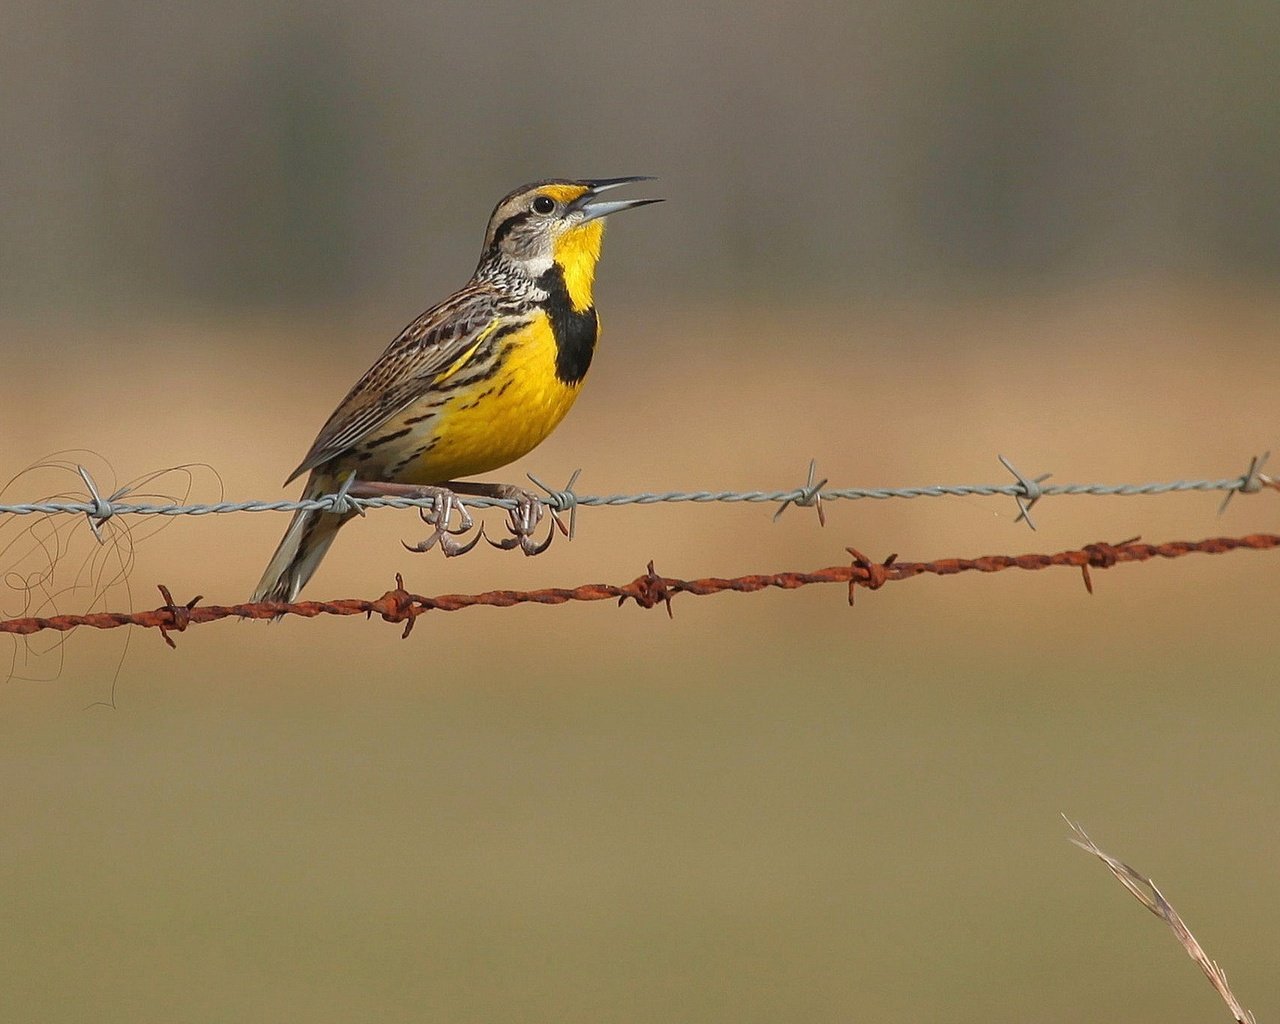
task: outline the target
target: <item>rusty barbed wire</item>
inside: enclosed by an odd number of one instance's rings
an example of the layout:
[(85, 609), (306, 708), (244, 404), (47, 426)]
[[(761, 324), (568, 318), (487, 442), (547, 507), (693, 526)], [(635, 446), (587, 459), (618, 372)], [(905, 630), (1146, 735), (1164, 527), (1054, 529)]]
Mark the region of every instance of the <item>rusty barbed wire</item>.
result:
[[(1265, 488), (1280, 490), (1280, 481), (1261, 472), (1271, 452), (1252, 457), (1244, 473), (1217, 479), (1190, 479), (1132, 484), (1046, 484), (1050, 472), (1027, 476), (1002, 454), (998, 459), (1014, 480), (997, 484), (932, 485), (888, 488), (827, 488), (828, 479), (817, 480), (816, 461), (810, 463), (806, 483), (792, 489), (768, 491), (675, 491), (604, 495), (580, 495), (573, 489), (580, 472), (576, 470), (564, 488), (552, 488), (531, 474), (528, 479), (545, 493), (542, 502), (554, 511), (569, 512), (572, 536), (578, 507), (610, 507), (667, 503), (772, 503), (779, 506), (775, 518), (791, 505), (813, 508), (824, 523), (823, 502), (842, 500), (874, 500), (935, 498), (952, 496), (1013, 497), (1018, 509), (1017, 519), (1036, 529), (1029, 513), (1038, 502), (1049, 496), (1147, 496), (1194, 492), (1226, 492), (1219, 511), (1224, 511), (1234, 494), (1255, 494)], [(378, 497), (360, 498), (349, 496), (354, 473), (335, 494), (300, 500), (219, 502), (199, 504), (128, 503), (129, 485), (105, 495), (84, 466), (76, 467), (87, 491), (84, 501), (50, 500), (0, 505), (0, 516), (78, 515), (87, 517), (96, 534), (98, 526), (115, 516), (199, 516), (235, 513), (314, 511), (357, 512), (380, 508), (435, 508), (435, 498)], [(466, 496), (457, 503), (472, 508), (515, 508), (512, 499)]]
[(1195, 553), (1220, 554), (1236, 550), (1268, 550), (1280, 547), (1280, 535), (1259, 533), (1242, 536), (1148, 544), (1137, 538), (1114, 544), (1100, 542), (1051, 554), (995, 555), (916, 562), (900, 561), (895, 554), (877, 563), (853, 547), (847, 549), (852, 562), (811, 571), (745, 575), (731, 578), (709, 577), (691, 580), (661, 576), (650, 561), (647, 572), (626, 584), (587, 583), (571, 588), (547, 588), (532, 590), (493, 590), (475, 594), (418, 595), (405, 591), (402, 577), (397, 573), (395, 587), (374, 600), (344, 599), (330, 601), (254, 602), (231, 605), (201, 605), (202, 595), (180, 604), (164, 584), (158, 587), (165, 604), (149, 611), (88, 613), (0, 620), (0, 632), (27, 635), (45, 630), (68, 631), (81, 626), (105, 630), (130, 625), (159, 629), (167, 644), (176, 646), (171, 633), (184, 631), (189, 626), (228, 618), (269, 619), (290, 615), (303, 617), (365, 615), (404, 625), (402, 637), (408, 637), (418, 617), (428, 611), (456, 611), (475, 606), (508, 607), (530, 603), (558, 605), (576, 601), (618, 600), (619, 607), (630, 600), (647, 609), (663, 604), (671, 615), (673, 597), (683, 594), (703, 596), (725, 592), (751, 593), (771, 589), (792, 590), (814, 584), (845, 583), (851, 606), (858, 586), (874, 591), (886, 584), (925, 575), (950, 576), (968, 572), (992, 573), (1010, 569), (1034, 571), (1056, 566), (1080, 569), (1086, 589), (1092, 594), (1091, 570), (1159, 558), (1172, 559)]

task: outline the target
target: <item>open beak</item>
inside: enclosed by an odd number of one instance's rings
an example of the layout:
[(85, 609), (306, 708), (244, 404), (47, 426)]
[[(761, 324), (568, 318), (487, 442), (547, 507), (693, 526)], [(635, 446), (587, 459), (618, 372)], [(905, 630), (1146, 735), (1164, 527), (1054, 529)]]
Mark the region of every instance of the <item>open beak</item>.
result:
[(616, 178), (588, 180), (581, 183), (588, 185), (588, 191), (571, 205), (571, 210), (583, 212), (582, 224), (620, 211), (664, 201), (660, 199), (640, 199), (603, 201), (598, 198), (601, 193), (628, 184), (641, 181), (656, 180), (649, 176), (632, 176)]

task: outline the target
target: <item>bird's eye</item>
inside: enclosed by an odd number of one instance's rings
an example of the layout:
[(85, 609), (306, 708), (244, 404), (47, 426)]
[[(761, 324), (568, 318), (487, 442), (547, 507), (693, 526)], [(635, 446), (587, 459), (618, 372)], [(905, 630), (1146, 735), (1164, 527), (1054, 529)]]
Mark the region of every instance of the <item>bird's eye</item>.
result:
[(555, 201), (549, 197), (544, 195), (540, 195), (532, 202), (532, 211), (543, 215), (552, 213), (556, 207)]

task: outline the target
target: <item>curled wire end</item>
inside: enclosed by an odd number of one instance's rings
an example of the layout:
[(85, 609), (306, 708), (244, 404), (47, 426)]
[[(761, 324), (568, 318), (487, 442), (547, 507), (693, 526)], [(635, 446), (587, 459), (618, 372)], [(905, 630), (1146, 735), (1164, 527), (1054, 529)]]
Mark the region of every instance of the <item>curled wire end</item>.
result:
[(1039, 484), (1051, 477), (1053, 473), (1044, 473), (1034, 478), (1026, 478), (1003, 454), (998, 454), (998, 458), (1007, 471), (1013, 475), (1022, 492), (1013, 496), (1020, 512), (1014, 523), (1025, 520), (1032, 531), (1036, 528), (1029, 511), (1045, 495)]
[(811, 459), (806, 482), (798, 491), (797, 496), (785, 499), (773, 516), (773, 522), (777, 521), (790, 505), (815, 508), (821, 526), (826, 526), (825, 511), (823, 507), (821, 490), (828, 482), (828, 478), (816, 481), (816, 459)]
[(1277, 482), (1260, 471), (1270, 457), (1271, 452), (1267, 451), (1259, 456), (1253, 456), (1239, 486), (1229, 491), (1224, 498), (1218, 510), (1219, 516), (1225, 512), (1233, 496), (1237, 493), (1256, 493), (1264, 487), (1278, 488)]

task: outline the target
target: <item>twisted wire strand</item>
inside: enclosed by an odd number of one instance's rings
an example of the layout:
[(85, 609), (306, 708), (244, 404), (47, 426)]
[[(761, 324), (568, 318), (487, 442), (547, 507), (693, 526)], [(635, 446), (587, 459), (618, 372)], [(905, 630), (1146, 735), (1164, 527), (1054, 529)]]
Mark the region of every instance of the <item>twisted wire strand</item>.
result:
[(1133, 540), (1115, 544), (1100, 542), (1050, 554), (995, 555), (916, 562), (900, 561), (895, 554), (877, 563), (854, 548), (848, 548), (851, 562), (806, 572), (784, 572), (724, 578), (683, 579), (659, 575), (650, 561), (647, 572), (626, 584), (589, 583), (570, 588), (543, 588), (535, 590), (495, 590), (477, 594), (448, 594), (431, 597), (408, 593), (399, 574), (394, 588), (378, 598), (291, 602), (264, 601), (229, 605), (202, 605), (198, 596), (184, 603), (176, 602), (167, 587), (158, 587), (165, 603), (152, 611), (102, 612), (0, 620), (0, 633), (27, 635), (47, 630), (66, 632), (81, 626), (104, 630), (129, 625), (157, 628), (169, 646), (176, 646), (171, 635), (192, 625), (229, 618), (270, 619), (289, 615), (312, 618), (324, 615), (381, 617), (385, 622), (404, 623), (402, 636), (407, 637), (419, 616), (429, 611), (454, 611), (477, 606), (508, 607), (531, 603), (559, 605), (575, 601), (616, 600), (620, 606), (630, 600), (647, 609), (663, 604), (670, 615), (672, 597), (683, 594), (703, 596), (725, 592), (753, 593), (771, 589), (792, 590), (819, 583), (846, 584), (851, 605), (858, 587), (876, 591), (884, 585), (928, 574), (945, 577), (968, 572), (991, 573), (1012, 569), (1034, 571), (1066, 566), (1080, 570), (1086, 589), (1092, 594), (1091, 570), (1104, 570), (1121, 563), (1177, 558), (1192, 554), (1221, 554), (1237, 550), (1269, 550), (1280, 548), (1280, 534), (1254, 534), (1152, 544)]
[[(578, 495), (570, 485), (563, 489), (552, 489), (531, 476), (534, 483), (545, 491), (544, 503), (557, 511), (571, 511), (577, 507), (613, 507), (667, 503), (765, 503), (820, 508), (822, 502), (845, 500), (880, 500), (978, 496), (1003, 496), (1017, 499), (1022, 519), (1036, 502), (1049, 496), (1150, 496), (1191, 492), (1224, 492), (1228, 499), (1236, 493), (1255, 493), (1264, 488), (1278, 488), (1277, 481), (1259, 471), (1267, 456), (1254, 457), (1246, 474), (1215, 479), (1187, 479), (1141, 483), (1041, 483), (1049, 474), (1027, 478), (1001, 458), (1016, 480), (1005, 483), (866, 488), (858, 487), (825, 488), (814, 484), (783, 490), (694, 490), (601, 495)], [(350, 511), (387, 508), (434, 508), (435, 498), (394, 497), (352, 498), (342, 489), (337, 493), (310, 499), (265, 501), (259, 500), (185, 504), (129, 503), (126, 490), (105, 497), (99, 494), (86, 470), (79, 468), (91, 495), (85, 501), (41, 501), (0, 505), (0, 515), (84, 515), (97, 522), (121, 515), (168, 516), (307, 511)], [(460, 503), (476, 508), (515, 508), (514, 500), (467, 495)]]

